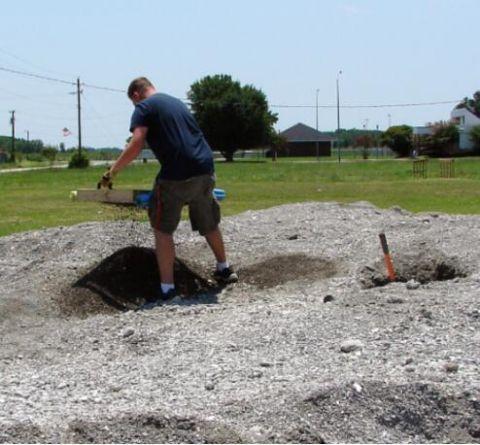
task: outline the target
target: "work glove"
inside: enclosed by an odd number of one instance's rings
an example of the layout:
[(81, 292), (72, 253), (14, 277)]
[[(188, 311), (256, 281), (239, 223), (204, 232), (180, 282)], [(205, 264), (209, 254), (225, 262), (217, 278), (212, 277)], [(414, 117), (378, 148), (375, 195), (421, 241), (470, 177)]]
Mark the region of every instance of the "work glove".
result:
[(103, 175), (97, 185), (97, 189), (105, 188), (112, 189), (113, 185), (113, 176), (110, 171), (111, 170), (107, 170)]

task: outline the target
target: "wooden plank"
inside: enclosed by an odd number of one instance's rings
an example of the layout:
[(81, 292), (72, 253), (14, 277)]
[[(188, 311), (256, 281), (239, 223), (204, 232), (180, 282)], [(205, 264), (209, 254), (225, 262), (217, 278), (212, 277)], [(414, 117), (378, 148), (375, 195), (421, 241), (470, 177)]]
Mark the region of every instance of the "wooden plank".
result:
[(99, 202), (116, 204), (131, 205), (136, 204), (135, 198), (141, 193), (149, 193), (151, 190), (141, 190), (99, 189), (81, 189), (71, 193), (72, 198), (81, 201)]

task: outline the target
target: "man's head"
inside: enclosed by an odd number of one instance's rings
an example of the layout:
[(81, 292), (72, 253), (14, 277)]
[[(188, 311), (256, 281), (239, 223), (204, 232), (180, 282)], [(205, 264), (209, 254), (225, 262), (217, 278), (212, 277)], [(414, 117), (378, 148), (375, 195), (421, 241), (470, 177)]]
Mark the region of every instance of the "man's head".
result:
[(127, 91), (128, 96), (134, 104), (136, 104), (145, 99), (156, 92), (154, 85), (145, 77), (138, 77), (131, 82), (128, 88), (128, 93)]

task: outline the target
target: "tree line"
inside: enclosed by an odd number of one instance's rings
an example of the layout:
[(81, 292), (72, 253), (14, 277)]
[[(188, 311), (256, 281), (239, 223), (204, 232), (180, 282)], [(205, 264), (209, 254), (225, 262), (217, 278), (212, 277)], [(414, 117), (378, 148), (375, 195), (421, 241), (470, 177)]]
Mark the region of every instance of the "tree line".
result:
[[(193, 83), (187, 94), (191, 109), (205, 136), (214, 151), (221, 152), (227, 161), (233, 161), (234, 153), (238, 150), (271, 147), (276, 151), (282, 149), (286, 142), (273, 126), (278, 120), (278, 115), (270, 110), (266, 95), (259, 89), (249, 84), (243, 85), (229, 75), (221, 74), (205, 77)], [(387, 146), (400, 156), (410, 156), (412, 152), (435, 156), (445, 156), (454, 152), (459, 140), (459, 133), (456, 123), (440, 121), (430, 125), (431, 134), (420, 136), (414, 135), (412, 127), (405, 125), (392, 126), (383, 132), (373, 130), (345, 129), (322, 133), (327, 136), (335, 136), (340, 147), (358, 147), (366, 155), (369, 147)], [(16, 152), (30, 156), (39, 155), (51, 160), (59, 153), (69, 153), (64, 144), (60, 144), (60, 150), (50, 146), (45, 146), (41, 140), (27, 141), (23, 139), (16, 139)], [(467, 98), (457, 107), (465, 107), (480, 116), (480, 90), (471, 98)], [(88, 153), (88, 157), (100, 154), (113, 159), (119, 154), (115, 149), (95, 150)], [(9, 152), (12, 140), (6, 136), (0, 136), (0, 151)], [(471, 137), (480, 152), (480, 128), (472, 130)], [(89, 164), (80, 160), (79, 164)]]

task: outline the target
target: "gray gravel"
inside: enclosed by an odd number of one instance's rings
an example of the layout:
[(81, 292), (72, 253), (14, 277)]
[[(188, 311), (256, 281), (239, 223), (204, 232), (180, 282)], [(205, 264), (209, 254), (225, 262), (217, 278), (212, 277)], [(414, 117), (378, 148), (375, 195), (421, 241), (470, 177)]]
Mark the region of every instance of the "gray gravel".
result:
[[(95, 223), (24, 233), (0, 238), (0, 442), (295, 442), (480, 442), (480, 249), (480, 217), (433, 214), (411, 214), (401, 209), (380, 210), (369, 204), (306, 203), (283, 206), (261, 211), (250, 211), (224, 220), (222, 226), (231, 261), (239, 272), (241, 283), (221, 289), (211, 289), (191, 298), (179, 298), (169, 304), (147, 312), (117, 311), (91, 292), (87, 298), (99, 298), (90, 314), (83, 310), (64, 312), (63, 303), (82, 305), (71, 286), (109, 256), (128, 246), (150, 247), (154, 244), (148, 225), (128, 222)], [(214, 262), (203, 241), (182, 222), (176, 236), (178, 257), (204, 278)], [(401, 282), (387, 284), (378, 234), (385, 231)], [(454, 273), (450, 280), (443, 280), (445, 271)], [(415, 289), (405, 284), (415, 279)]]

